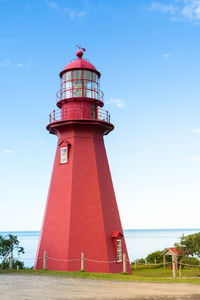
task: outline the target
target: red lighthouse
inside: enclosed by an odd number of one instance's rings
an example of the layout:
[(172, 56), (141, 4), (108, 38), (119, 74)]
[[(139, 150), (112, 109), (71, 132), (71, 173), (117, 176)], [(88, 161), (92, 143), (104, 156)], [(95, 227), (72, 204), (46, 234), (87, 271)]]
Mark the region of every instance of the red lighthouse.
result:
[(86, 271), (109, 273), (122, 272), (122, 256), (126, 253), (126, 260), (127, 272), (131, 272), (122, 228), (119, 215), (106, 153), (103, 137), (113, 130), (114, 126), (110, 122), (110, 114), (103, 109), (103, 94), (100, 90), (100, 74), (90, 62), (82, 58), (83, 54), (82, 50), (77, 50), (77, 59), (68, 64), (60, 74), (61, 85), (57, 98), (57, 105), (59, 109), (50, 114), (47, 130), (58, 137), (58, 143), (45, 212), (35, 263), (35, 269), (40, 269), (44, 266), (42, 258), (45, 250), (47, 254), (47, 269), (53, 270), (76, 271), (80, 270), (80, 261), (81, 253), (84, 253), (84, 267)]

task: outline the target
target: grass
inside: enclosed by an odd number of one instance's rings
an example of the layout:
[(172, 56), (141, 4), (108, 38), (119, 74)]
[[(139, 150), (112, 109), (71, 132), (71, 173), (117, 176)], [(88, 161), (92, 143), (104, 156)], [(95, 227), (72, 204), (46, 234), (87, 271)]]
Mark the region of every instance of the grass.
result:
[[(187, 283), (200, 284), (200, 278), (191, 278), (200, 276), (200, 268), (183, 269), (183, 277), (187, 278), (179, 279), (180, 278), (174, 279), (172, 277), (172, 270), (160, 268), (152, 268), (150, 267), (146, 269), (139, 267), (135, 270), (133, 267), (132, 271), (133, 275), (121, 274), (115, 274), (83, 272), (80, 271), (76, 272), (53, 271), (45, 270), (34, 270), (30, 269), (14, 270), (0, 270), (0, 274), (22, 274), (39, 275), (54, 276), (76, 278), (94, 279), (113, 280), (117, 281), (148, 282), (158, 282), (181, 283)], [(178, 277), (178, 271), (177, 274)]]

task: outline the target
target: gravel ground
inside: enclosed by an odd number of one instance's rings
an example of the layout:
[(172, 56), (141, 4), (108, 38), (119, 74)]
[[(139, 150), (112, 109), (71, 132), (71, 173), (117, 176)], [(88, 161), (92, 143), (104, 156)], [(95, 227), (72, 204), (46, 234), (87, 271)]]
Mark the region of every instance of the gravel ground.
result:
[(200, 300), (200, 285), (186, 284), (160, 283), (125, 282), (121, 282), (101, 280), (84, 279), (66, 278), (46, 276), (9, 274), (2, 274), (0, 277), (0, 300), (59, 300), (88, 299), (86, 300), (97, 299), (105, 300), (110, 299), (145, 299), (176, 300), (191, 299)]

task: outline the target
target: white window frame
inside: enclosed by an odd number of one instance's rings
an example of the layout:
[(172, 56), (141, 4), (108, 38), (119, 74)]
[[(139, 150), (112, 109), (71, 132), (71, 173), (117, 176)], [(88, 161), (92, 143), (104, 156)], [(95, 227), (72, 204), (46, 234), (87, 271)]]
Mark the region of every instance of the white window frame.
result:
[(117, 239), (116, 243), (117, 257), (117, 262), (122, 262), (122, 240), (121, 239)]
[(63, 164), (64, 164), (68, 162), (68, 147), (61, 147), (60, 150), (60, 163)]

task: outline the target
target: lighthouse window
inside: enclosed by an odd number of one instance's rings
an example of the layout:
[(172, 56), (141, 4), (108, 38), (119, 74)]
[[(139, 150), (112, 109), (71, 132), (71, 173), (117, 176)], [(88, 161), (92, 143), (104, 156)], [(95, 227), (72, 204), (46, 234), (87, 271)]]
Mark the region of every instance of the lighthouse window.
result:
[(92, 83), (92, 88), (93, 90), (97, 90), (97, 83), (93, 82)]
[(92, 73), (92, 81), (97, 82), (97, 74), (93, 72)]
[(84, 76), (84, 79), (91, 80), (91, 72), (89, 71), (84, 71), (83, 76), (84, 74), (83, 78)]
[(72, 83), (73, 82), (69, 81), (67, 82), (66, 83), (66, 89), (68, 90), (72, 88)]
[(66, 80), (67, 81), (72, 79), (72, 72), (70, 71), (64, 74), (65, 76), (66, 74), (66, 78), (64, 78), (64, 82)]
[(92, 96), (93, 98), (97, 98), (97, 91), (96, 93), (97, 89), (97, 84), (94, 82), (92, 82)]
[(122, 242), (120, 238), (118, 241), (117, 239), (117, 262), (121, 262), (122, 260)]
[(73, 71), (73, 79), (81, 79), (82, 77), (82, 71), (80, 70), (75, 70), (77, 71)]
[(86, 85), (87, 97), (91, 97), (91, 81), (85, 81), (86, 83)]
[(61, 148), (60, 163), (62, 164), (67, 163), (67, 147), (63, 147)]
[(82, 95), (82, 84), (81, 80), (74, 80), (73, 83), (73, 96), (76, 97), (81, 97)]

